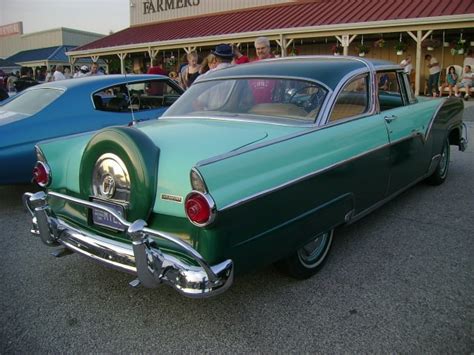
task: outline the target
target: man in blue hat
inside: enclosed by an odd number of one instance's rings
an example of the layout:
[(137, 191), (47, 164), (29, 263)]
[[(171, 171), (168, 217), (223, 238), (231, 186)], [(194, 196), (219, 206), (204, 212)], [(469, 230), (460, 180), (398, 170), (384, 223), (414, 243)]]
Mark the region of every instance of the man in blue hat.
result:
[(233, 59), (234, 55), (233, 50), (231, 46), (227, 44), (220, 44), (216, 46), (215, 50), (210, 52), (215, 56), (214, 63), (210, 63), (211, 70), (210, 68), (209, 72), (218, 70), (223, 69), (232, 65), (231, 63)]

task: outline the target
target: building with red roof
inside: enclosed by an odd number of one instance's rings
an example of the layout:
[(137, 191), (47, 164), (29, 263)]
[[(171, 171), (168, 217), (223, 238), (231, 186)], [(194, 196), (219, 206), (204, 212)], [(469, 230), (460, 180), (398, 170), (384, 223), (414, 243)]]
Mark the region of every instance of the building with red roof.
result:
[(406, 46), (404, 55), (409, 54), (414, 58), (416, 93), (420, 91), (425, 69), (422, 65), (424, 53), (433, 47), (433, 52), (443, 66), (463, 63), (462, 49), (467, 50), (474, 42), (474, 0), (421, 0), (417, 1), (397, 0), (390, 1), (368, 0), (245, 0), (233, 1), (211, 0), (131, 0), (131, 27), (74, 49), (67, 53), (73, 61), (85, 57), (96, 59), (116, 56), (120, 58), (123, 72), (126, 58), (130, 58), (134, 65), (140, 65), (161, 54), (166, 59), (180, 57), (194, 49), (206, 53), (215, 45), (221, 43), (238, 44), (251, 57), (253, 53), (253, 41), (260, 36), (267, 36), (271, 41), (273, 51), (282, 56), (293, 54), (331, 54), (336, 49), (347, 55), (359, 55), (359, 49), (366, 47), (366, 55), (398, 62), (404, 57), (397, 56), (394, 47), (401, 42)]

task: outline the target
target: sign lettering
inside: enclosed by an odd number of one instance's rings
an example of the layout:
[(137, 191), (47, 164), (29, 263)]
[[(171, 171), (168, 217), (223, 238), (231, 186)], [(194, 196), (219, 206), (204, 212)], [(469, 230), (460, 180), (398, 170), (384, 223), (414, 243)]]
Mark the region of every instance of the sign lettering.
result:
[(165, 12), (171, 10), (179, 9), (188, 7), (199, 6), (200, 4), (200, 0), (147, 0), (143, 2), (143, 15), (159, 12)]
[(22, 22), (17, 22), (15, 23), (9, 24), (1, 26), (0, 27), (0, 37), (12, 35), (17, 34), (21, 34), (23, 33), (23, 29)]

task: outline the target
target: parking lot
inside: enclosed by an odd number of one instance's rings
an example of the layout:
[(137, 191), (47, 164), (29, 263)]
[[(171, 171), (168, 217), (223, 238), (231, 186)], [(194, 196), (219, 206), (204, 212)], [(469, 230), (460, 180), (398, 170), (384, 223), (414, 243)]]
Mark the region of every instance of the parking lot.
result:
[(474, 351), (474, 177), (474, 108), (471, 104), (466, 110), (465, 118), (470, 129), (470, 145), (464, 154), (452, 147), (449, 177), (444, 185), (433, 187), (420, 183), (362, 220), (338, 230), (331, 255), (324, 269), (314, 277), (305, 281), (296, 281), (281, 275), (272, 266), (238, 278), (229, 291), (217, 297), (203, 300), (185, 299), (166, 286), (154, 290), (128, 287), (130, 276), (104, 268), (76, 255), (56, 259), (49, 255), (50, 249), (29, 234), (30, 220), (20, 201), (23, 192), (32, 190), (32, 186), (0, 186), (0, 246), (2, 253), (0, 260), (0, 353), (83, 353), (98, 352), (119, 353), (207, 352), (211, 353), (258, 352), (315, 352), (330, 353), (351, 352), (470, 353)]

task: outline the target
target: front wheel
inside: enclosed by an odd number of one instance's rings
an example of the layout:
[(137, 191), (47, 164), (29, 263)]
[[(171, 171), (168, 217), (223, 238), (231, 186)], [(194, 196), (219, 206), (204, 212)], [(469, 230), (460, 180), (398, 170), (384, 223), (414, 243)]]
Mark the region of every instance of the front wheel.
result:
[(446, 179), (448, 174), (450, 159), (450, 148), (449, 139), (447, 138), (443, 146), (439, 162), (435, 170), (432, 175), (427, 178), (427, 182), (431, 185), (439, 185), (443, 183)]
[(318, 235), (315, 238), (286, 259), (280, 261), (276, 264), (278, 269), (290, 276), (299, 279), (306, 279), (317, 273), (324, 265), (327, 259), (332, 243), (334, 230), (332, 230)]

